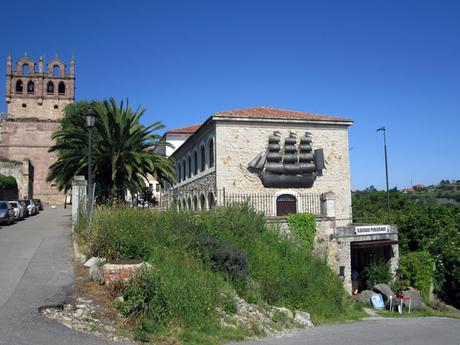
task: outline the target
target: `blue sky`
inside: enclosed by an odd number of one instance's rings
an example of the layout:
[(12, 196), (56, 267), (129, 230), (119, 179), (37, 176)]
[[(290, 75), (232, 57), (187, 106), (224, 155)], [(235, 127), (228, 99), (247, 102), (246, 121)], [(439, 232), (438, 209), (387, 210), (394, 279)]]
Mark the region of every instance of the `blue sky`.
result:
[[(49, 60), (57, 53), (67, 61), (75, 54), (77, 79), (76, 99), (129, 98), (130, 104), (146, 108), (145, 124), (160, 119), (169, 129), (203, 121), (213, 112), (244, 107), (267, 106), (350, 117), (356, 121), (350, 130), (352, 184), (354, 188), (363, 188), (372, 184), (382, 189), (385, 184), (382, 135), (374, 130), (386, 125), (388, 136), (390, 186), (405, 187), (417, 183), (432, 184), (444, 179), (460, 179), (460, 1), (267, 1), (248, 0), (244, 1), (10, 1), (2, 3), (0, 58), (0, 95), (4, 95), (6, 58), (9, 49), (17, 59), (26, 51), (34, 58), (43, 55)], [(7, 108), (2, 100), (0, 112)]]

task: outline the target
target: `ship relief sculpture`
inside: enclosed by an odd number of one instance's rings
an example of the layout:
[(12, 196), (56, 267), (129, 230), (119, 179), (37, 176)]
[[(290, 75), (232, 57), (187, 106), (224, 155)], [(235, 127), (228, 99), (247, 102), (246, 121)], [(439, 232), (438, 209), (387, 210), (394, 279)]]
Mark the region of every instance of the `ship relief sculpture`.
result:
[(264, 187), (273, 188), (311, 188), (317, 176), (322, 175), (322, 170), (325, 169), (324, 155), (322, 149), (317, 149), (313, 151), (311, 134), (307, 132), (298, 140), (295, 133), (290, 133), (288, 137), (284, 139), (284, 146), (281, 145), (282, 139), (279, 131), (275, 131), (268, 139), (268, 146), (266, 151), (257, 155), (248, 165), (248, 169), (252, 172), (258, 174)]

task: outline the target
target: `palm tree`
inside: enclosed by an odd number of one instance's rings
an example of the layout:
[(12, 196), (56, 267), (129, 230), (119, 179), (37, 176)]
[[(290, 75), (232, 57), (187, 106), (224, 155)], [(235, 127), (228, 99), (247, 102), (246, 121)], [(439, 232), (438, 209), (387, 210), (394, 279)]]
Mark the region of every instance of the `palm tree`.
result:
[(54, 181), (59, 189), (66, 191), (71, 188), (72, 178), (76, 175), (86, 175), (88, 154), (88, 131), (85, 124), (85, 113), (91, 107), (95, 111), (97, 116), (92, 133), (93, 176), (96, 184), (96, 192), (99, 198), (105, 199), (114, 194), (122, 199), (126, 190), (134, 193), (145, 187), (145, 181), (150, 174), (162, 184), (166, 181), (170, 182), (175, 179), (175, 169), (172, 161), (158, 152), (158, 148), (170, 145), (163, 140), (156, 132), (164, 127), (159, 121), (147, 126), (142, 125), (139, 121), (145, 110), (139, 108), (134, 111), (128, 104), (118, 103), (112, 98), (103, 102), (99, 101), (88, 102), (80, 101), (66, 107), (59, 128), (52, 136), (55, 143), (48, 152), (57, 152), (58, 160), (50, 166), (47, 179), (49, 183)]

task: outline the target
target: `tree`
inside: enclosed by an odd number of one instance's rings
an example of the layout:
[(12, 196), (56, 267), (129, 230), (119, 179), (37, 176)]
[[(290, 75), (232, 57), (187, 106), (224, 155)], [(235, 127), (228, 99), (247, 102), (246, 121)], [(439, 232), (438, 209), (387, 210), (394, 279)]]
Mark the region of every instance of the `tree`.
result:
[(123, 198), (127, 189), (134, 194), (143, 188), (149, 175), (153, 176), (161, 185), (166, 181), (172, 182), (175, 177), (175, 169), (171, 160), (156, 152), (159, 147), (170, 146), (155, 132), (164, 127), (159, 121), (147, 126), (142, 125), (139, 121), (145, 110), (139, 108), (133, 111), (129, 104), (119, 103), (112, 98), (104, 101), (80, 101), (66, 107), (58, 129), (52, 136), (55, 143), (48, 152), (57, 152), (58, 160), (50, 166), (49, 173), (47, 178), (48, 182), (54, 181), (59, 189), (66, 191), (71, 188), (72, 178), (76, 175), (87, 175), (88, 153), (88, 130), (85, 123), (85, 115), (90, 106), (96, 113), (95, 127), (91, 129), (92, 135), (93, 175), (98, 198), (104, 200), (111, 196)]

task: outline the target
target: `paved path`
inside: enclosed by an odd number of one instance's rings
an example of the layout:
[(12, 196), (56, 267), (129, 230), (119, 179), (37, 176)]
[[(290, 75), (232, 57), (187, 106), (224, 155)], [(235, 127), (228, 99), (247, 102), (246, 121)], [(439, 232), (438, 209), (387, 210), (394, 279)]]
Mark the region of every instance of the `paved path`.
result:
[(460, 345), (460, 320), (444, 318), (412, 318), (410, 319), (387, 319), (371, 320), (345, 324), (321, 326), (296, 332), (292, 335), (280, 338), (273, 337), (251, 342), (233, 343), (233, 345), (348, 345), (398, 345), (402, 344), (407, 345)]
[(72, 330), (40, 315), (37, 310), (38, 306), (61, 304), (72, 290), (73, 276), (73, 266), (71, 260), (70, 222), (70, 210), (60, 207), (55, 209), (47, 208), (37, 216), (31, 217), (14, 225), (0, 227), (0, 345), (93, 345), (114, 344)]

